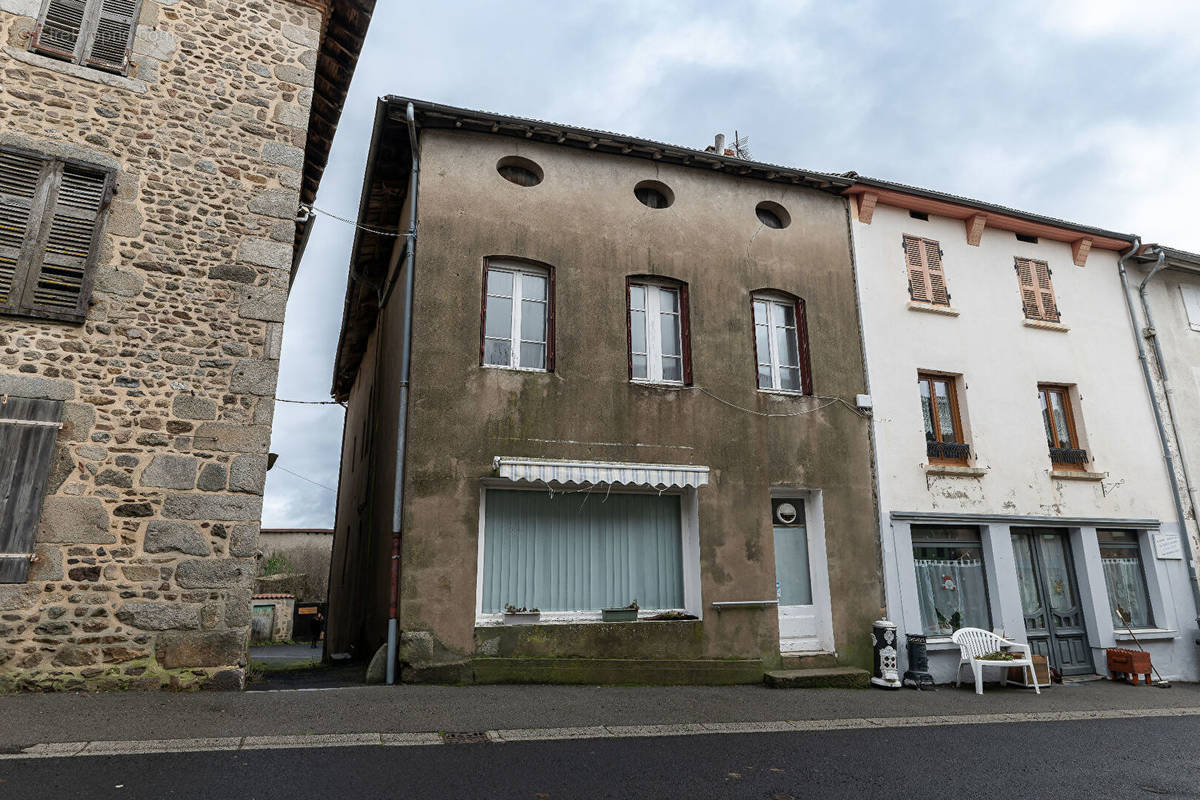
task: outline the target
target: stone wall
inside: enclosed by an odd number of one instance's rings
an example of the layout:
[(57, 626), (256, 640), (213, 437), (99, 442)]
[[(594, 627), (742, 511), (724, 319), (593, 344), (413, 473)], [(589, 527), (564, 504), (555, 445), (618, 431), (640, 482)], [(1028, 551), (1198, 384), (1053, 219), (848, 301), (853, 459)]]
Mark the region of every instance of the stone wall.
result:
[(0, 0), (0, 142), (117, 168), (117, 193), (107, 213), (91, 306), (83, 326), (0, 316), (0, 395), (62, 399), (66, 406), (29, 579), (25, 585), (0, 585), (0, 688), (239, 686), (243, 682), (257, 539), (307, 124), (323, 12), (308, 0), (144, 0), (129, 76), (110, 75), (27, 52), (37, 0)]

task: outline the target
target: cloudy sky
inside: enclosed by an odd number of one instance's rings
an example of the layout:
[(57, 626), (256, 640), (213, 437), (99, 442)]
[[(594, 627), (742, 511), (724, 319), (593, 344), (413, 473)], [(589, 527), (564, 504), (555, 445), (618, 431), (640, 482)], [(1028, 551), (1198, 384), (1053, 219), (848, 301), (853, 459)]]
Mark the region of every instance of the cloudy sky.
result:
[[(1183, 189), (1200, 177), (1200, 52), (1192, 40), (1200, 25), (1200, 4), (1069, 0), (992, 3), (871, 0), (712, 3), (638, 2), (379, 2), (316, 204), (346, 217), (355, 217), (376, 97), (391, 94), (617, 132), (703, 149), (717, 132), (748, 134), (754, 159), (822, 171), (850, 170), (1035, 211), (1200, 252), (1200, 235)], [(352, 228), (325, 218), (315, 228), (289, 302), (278, 395), (290, 399), (327, 399), (345, 289)], [(332, 527), (342, 425), (340, 407), (278, 405), (272, 447), (281, 457), (268, 475), (264, 526)]]

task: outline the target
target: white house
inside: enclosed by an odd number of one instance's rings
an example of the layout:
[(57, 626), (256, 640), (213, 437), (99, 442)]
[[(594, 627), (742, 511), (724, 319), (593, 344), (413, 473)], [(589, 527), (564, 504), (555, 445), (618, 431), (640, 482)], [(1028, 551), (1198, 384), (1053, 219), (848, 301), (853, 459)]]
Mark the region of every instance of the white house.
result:
[(938, 682), (953, 680), (959, 653), (948, 637), (957, 627), (982, 627), (1028, 642), (1066, 676), (1105, 672), (1105, 647), (1131, 646), (1134, 635), (1151, 653), (1155, 665), (1168, 679), (1198, 679), (1195, 615), (1169, 479), (1122, 292), (1117, 260), (1136, 238), (915, 188), (857, 177), (849, 202), (873, 417), (888, 616), (906, 633), (928, 636), (931, 671)]

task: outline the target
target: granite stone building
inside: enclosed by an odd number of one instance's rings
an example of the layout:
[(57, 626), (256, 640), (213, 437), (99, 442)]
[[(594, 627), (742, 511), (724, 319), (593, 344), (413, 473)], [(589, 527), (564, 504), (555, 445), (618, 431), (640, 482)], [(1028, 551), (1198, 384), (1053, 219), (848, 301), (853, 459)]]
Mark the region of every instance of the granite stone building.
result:
[(871, 622), (879, 616), (882, 596), (868, 425), (857, 399), (866, 389), (844, 196), (849, 179), (737, 159), (718, 142), (704, 151), (620, 135), (397, 98), (381, 99), (364, 188), (350, 277), (332, 393), (348, 403), (334, 543), (327, 647), (332, 652), (378, 658), (392, 680), (753, 683), (783, 666), (824, 670), (818, 679), (865, 683)]
[(167, 0), (0, 0), (0, 688), (240, 686), (245, 665), (254, 568), (285, 305), (308, 222), (297, 222), (299, 205), (315, 195), (374, 0), (250, 0), (238, 3)]

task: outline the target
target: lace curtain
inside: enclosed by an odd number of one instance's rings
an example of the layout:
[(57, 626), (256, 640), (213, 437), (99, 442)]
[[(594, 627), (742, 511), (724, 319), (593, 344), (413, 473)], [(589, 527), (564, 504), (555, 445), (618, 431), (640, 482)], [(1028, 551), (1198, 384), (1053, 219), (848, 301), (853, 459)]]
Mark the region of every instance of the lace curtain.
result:
[(927, 635), (948, 635), (960, 627), (977, 627), (990, 630), (991, 625), (985, 585), (983, 562), (978, 560), (915, 559), (915, 566), (918, 593), (923, 628)]
[(1139, 560), (1135, 558), (1103, 558), (1102, 562), (1108, 594), (1108, 601), (1114, 624), (1118, 632), (1124, 630), (1124, 623), (1118, 616), (1115, 607), (1119, 606), (1130, 614), (1130, 625), (1135, 628), (1152, 626), (1146, 590)]

